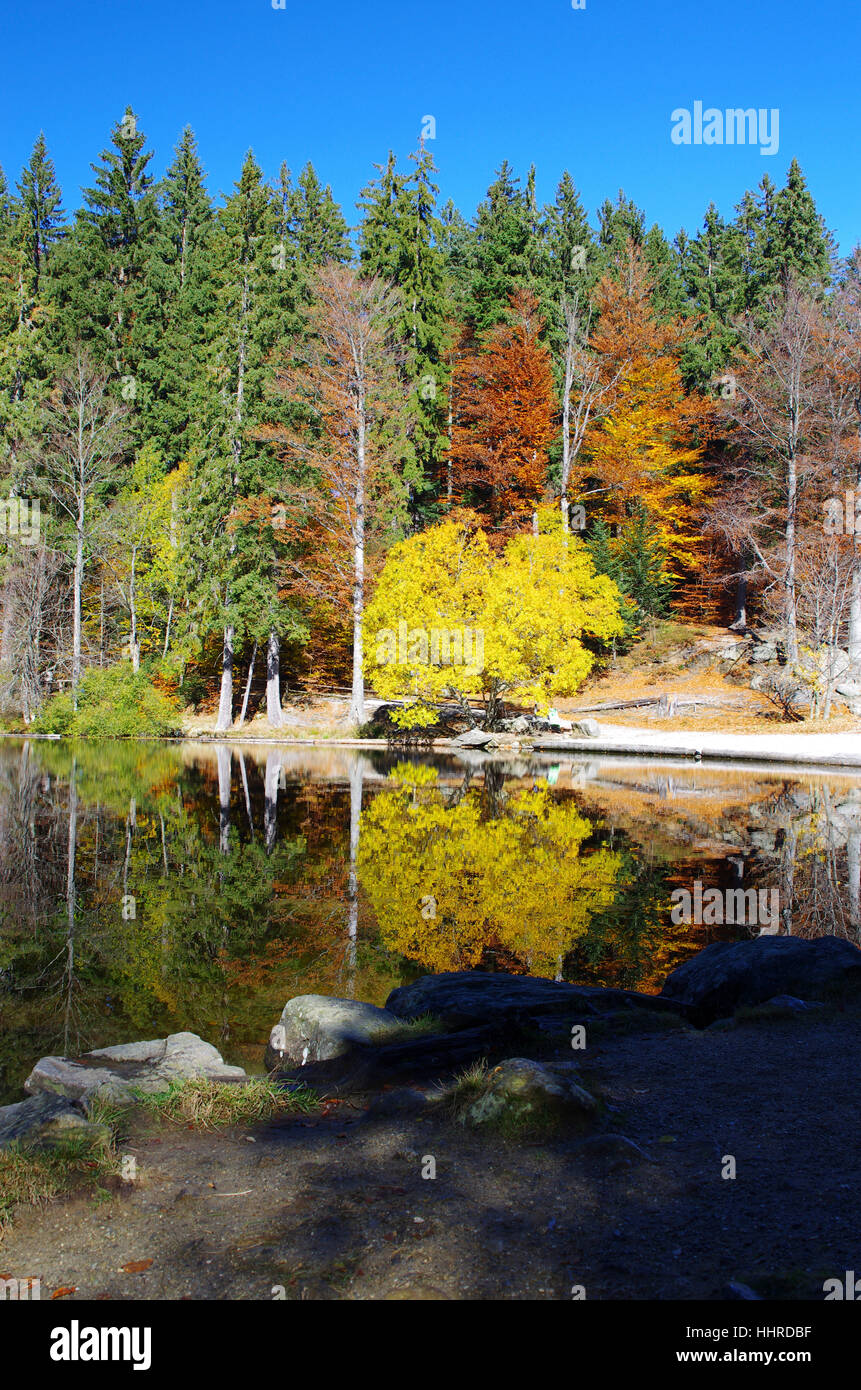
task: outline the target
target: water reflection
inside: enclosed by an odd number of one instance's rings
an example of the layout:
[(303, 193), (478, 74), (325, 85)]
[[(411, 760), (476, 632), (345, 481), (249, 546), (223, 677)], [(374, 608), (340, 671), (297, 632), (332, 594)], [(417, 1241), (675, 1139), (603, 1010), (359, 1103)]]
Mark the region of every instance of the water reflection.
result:
[[(674, 965), (714, 937), (764, 931), (861, 936), (861, 779), (732, 768), (647, 765), (613, 758), (485, 760), (480, 756), (399, 760), (376, 751), (248, 746), (6, 743), (0, 749), (0, 1099), (15, 1099), (35, 1057), (191, 1028), (216, 1044), (231, 1061), (258, 1067), (266, 1037), (286, 998), (306, 990), (383, 1002), (391, 987), (425, 970), (500, 968), (587, 982), (655, 989)], [(706, 888), (780, 890), (780, 921), (759, 927), (673, 922), (670, 895), (699, 881)]]

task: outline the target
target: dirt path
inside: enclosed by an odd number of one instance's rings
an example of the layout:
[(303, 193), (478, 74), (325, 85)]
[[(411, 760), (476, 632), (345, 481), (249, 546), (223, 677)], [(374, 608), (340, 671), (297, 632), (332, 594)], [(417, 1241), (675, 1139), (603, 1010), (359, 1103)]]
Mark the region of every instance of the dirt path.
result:
[[(727, 1031), (674, 1029), (612, 1034), (595, 1039), (584, 1056), (583, 1076), (608, 1107), (591, 1137), (565, 1130), (539, 1142), (512, 1142), (468, 1131), (437, 1116), (367, 1118), (362, 1102), (338, 1104), (317, 1116), (219, 1136), (174, 1129), (135, 1129), (121, 1148), (139, 1163), (139, 1181), (98, 1201), (82, 1195), (19, 1215), (0, 1246), (0, 1273), (41, 1278), (44, 1298), (61, 1285), (77, 1289), (71, 1299), (270, 1299), (279, 1286), (287, 1299), (570, 1299), (575, 1284), (591, 1299), (718, 1299), (729, 1279), (743, 1280), (771, 1297), (821, 1299), (823, 1280), (858, 1266), (861, 1187), (857, 1146), (857, 1083), (861, 1017), (823, 1010), (796, 1019), (748, 1021)], [(736, 1159), (736, 1179), (721, 1178), (726, 1154)], [(427, 1155), (436, 1159), (436, 1178), (421, 1177)], [(152, 1260), (140, 1273), (122, 1272), (124, 1264)]]

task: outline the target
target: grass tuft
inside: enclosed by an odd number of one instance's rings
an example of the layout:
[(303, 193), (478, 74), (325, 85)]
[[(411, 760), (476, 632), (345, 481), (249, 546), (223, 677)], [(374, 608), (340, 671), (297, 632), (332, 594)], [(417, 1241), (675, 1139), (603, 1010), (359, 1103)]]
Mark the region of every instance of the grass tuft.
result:
[(270, 1081), (257, 1077), (244, 1084), (218, 1083), (202, 1078), (172, 1082), (165, 1091), (153, 1093), (135, 1092), (136, 1100), (144, 1111), (165, 1121), (207, 1130), (242, 1124), (252, 1124), (290, 1113), (307, 1114), (316, 1109), (319, 1103), (316, 1094), (306, 1087), (287, 1091)]
[(0, 1234), (11, 1222), (14, 1209), (19, 1205), (40, 1206), (70, 1189), (82, 1178), (90, 1182), (103, 1180), (118, 1173), (119, 1163), (115, 1148), (103, 1139), (85, 1135), (78, 1136), (70, 1135), (49, 1149), (29, 1149), (16, 1142), (0, 1151)]

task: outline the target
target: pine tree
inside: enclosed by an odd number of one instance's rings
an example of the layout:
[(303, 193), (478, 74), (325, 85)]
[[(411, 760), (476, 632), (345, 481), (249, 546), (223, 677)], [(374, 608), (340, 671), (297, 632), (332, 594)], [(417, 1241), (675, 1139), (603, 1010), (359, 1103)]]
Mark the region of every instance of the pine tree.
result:
[(48, 263), (62, 231), (61, 193), (41, 133), (18, 183), (18, 198), (13, 198), (4, 187), (0, 194), (0, 379), (0, 429), (7, 468), (14, 472), (21, 444), (39, 428), (39, 404), (46, 392), (52, 367), (47, 334)]
[[(544, 209), (543, 233), (547, 250), (547, 286), (555, 310), (563, 299), (570, 302), (576, 296), (583, 302), (595, 281), (597, 262), (597, 250), (587, 216), (570, 173), (566, 170), (558, 186), (554, 203)], [(546, 305), (545, 310), (549, 312), (550, 306)]]
[(518, 289), (530, 287), (534, 249), (532, 245), (533, 225), (527, 196), (518, 188), (519, 182), (505, 159), (497, 171), (495, 180), (477, 211), (471, 284), (465, 309), (467, 319), (477, 336), (507, 319), (510, 295)]
[(41, 282), (53, 249), (63, 235), (65, 218), (62, 206), (62, 193), (56, 179), (55, 167), (48, 154), (44, 133), (40, 132), (27, 165), (22, 172), (18, 187), (21, 211), (26, 224), (29, 247), (30, 297), (38, 303), (42, 290)]
[(445, 268), (438, 242), (440, 227), (436, 214), (437, 187), (433, 180), (436, 171), (431, 154), (422, 146), (410, 157), (415, 167), (411, 176), (398, 173), (392, 152), (385, 166), (377, 166), (379, 177), (363, 190), (360, 206), (365, 214), (360, 231), (360, 264), (363, 275), (388, 281), (398, 287), (400, 303), (396, 332), (404, 347), (403, 376), (409, 398), (412, 423), (409, 450), (419, 479), (419, 493), (428, 498), (430, 484), (437, 479), (446, 442), (448, 385), (445, 346), (447, 338)]
[(702, 227), (695, 239), (680, 246), (681, 274), (689, 312), (700, 320), (700, 325), (693, 340), (686, 349), (682, 364), (683, 374), (688, 385), (705, 390), (726, 367), (738, 342), (734, 321), (744, 308), (745, 290), (742, 266), (742, 247), (737, 229), (727, 224), (712, 202), (706, 212)]
[(307, 267), (321, 266), (331, 259), (344, 265), (352, 259), (348, 228), (340, 208), (334, 199), (330, 186), (322, 186), (310, 161), (299, 177), (297, 187), (294, 192), (292, 210), (292, 232), (296, 256), (300, 264)]
[(169, 469), (188, 455), (194, 442), (206, 384), (204, 373), (206, 350), (216, 309), (214, 250), (215, 222), (193, 131), (186, 127), (174, 152), (173, 159), (158, 190), (159, 215), (146, 256), (140, 311), (135, 321), (134, 344), (140, 375), (138, 403), (142, 415), (141, 436), (156, 444)]
[(144, 283), (144, 269), (156, 224), (157, 212), (152, 176), (146, 171), (153, 154), (145, 150), (146, 139), (130, 106), (112, 131), (111, 145), (102, 152), (99, 163), (91, 166), (96, 176), (93, 186), (84, 190), (85, 207), (78, 213), (73, 233), (64, 240), (56, 258), (56, 324), (60, 350), (76, 342), (88, 343), (91, 353), (122, 380), (123, 398), (130, 403), (136, 401), (138, 364), (132, 342), (139, 299)]

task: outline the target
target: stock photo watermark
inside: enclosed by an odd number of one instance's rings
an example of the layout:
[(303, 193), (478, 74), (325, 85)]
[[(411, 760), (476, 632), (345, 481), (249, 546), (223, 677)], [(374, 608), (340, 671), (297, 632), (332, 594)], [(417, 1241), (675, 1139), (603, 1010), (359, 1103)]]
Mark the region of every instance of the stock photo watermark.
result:
[(376, 634), (378, 665), (396, 664), (401, 665), (419, 664), (437, 666), (461, 666), (476, 675), (484, 668), (484, 630), (467, 627), (450, 629), (426, 628), (408, 629), (406, 620), (399, 621), (397, 634), (393, 629), (382, 628)]
[(5, 499), (0, 499), (0, 536), (16, 536), (22, 545), (28, 546), (37, 544), (40, 538), (41, 526), (40, 502), (38, 498), (31, 498), (11, 496)]
[(754, 925), (776, 928), (780, 920), (780, 894), (778, 888), (764, 889), (726, 889), (711, 888), (704, 891), (702, 881), (696, 880), (692, 891), (684, 888), (673, 890), (671, 900), (674, 904), (671, 913), (671, 921), (675, 924), (691, 924), (720, 925), (727, 924)]
[(861, 494), (847, 488), (844, 499), (833, 497), (825, 500), (823, 504), (823, 529), (826, 535), (852, 535), (861, 534)]
[(692, 108), (676, 108), (671, 114), (671, 140), (678, 145), (758, 145), (762, 156), (775, 156), (779, 150), (779, 108), (729, 108), (724, 111), (713, 107), (705, 108), (702, 101), (696, 100)]

